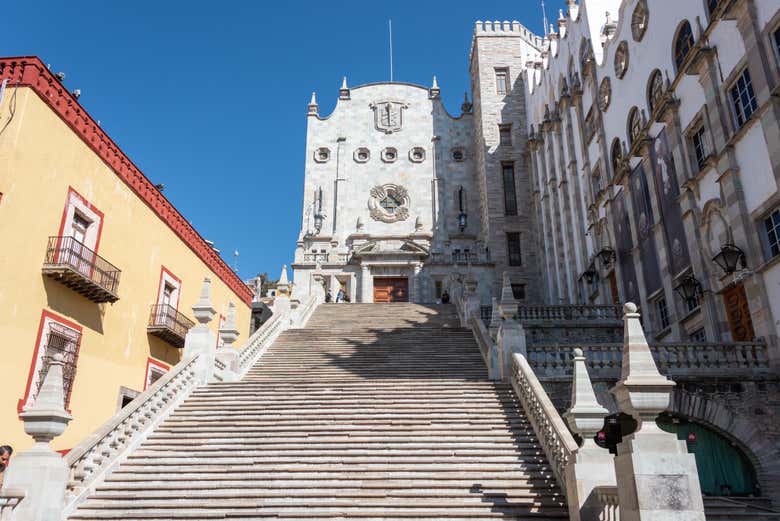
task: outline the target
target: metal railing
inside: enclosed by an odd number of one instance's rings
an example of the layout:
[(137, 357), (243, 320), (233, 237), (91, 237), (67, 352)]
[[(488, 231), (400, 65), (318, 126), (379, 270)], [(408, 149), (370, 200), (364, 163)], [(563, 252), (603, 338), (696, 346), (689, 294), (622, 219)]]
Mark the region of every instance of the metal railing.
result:
[(51, 236), (48, 240), (44, 264), (48, 266), (62, 266), (70, 268), (112, 294), (117, 294), (121, 270), (71, 236)]
[[(769, 370), (767, 347), (763, 340), (751, 342), (725, 343), (671, 343), (651, 344), (650, 348), (659, 370), (663, 374), (676, 377), (695, 376), (733, 376), (763, 370)], [(527, 350), (528, 362), (539, 377), (571, 377), (573, 366), (572, 350), (576, 347), (582, 348), (587, 359), (586, 363), (592, 378), (607, 379), (618, 379), (620, 375), (623, 344), (602, 344), (528, 345)]]
[(189, 330), (195, 326), (195, 322), (191, 320), (181, 313), (174, 307), (166, 304), (152, 305), (148, 325), (152, 327), (164, 327), (171, 331), (178, 336), (184, 338)]

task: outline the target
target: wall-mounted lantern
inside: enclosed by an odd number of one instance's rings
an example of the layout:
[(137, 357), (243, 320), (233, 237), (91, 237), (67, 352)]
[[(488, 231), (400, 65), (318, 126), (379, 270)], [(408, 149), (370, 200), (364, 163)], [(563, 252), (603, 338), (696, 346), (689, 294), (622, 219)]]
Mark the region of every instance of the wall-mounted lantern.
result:
[(467, 214), (465, 210), (464, 199), (464, 190), (461, 185), (458, 190), (459, 214), (458, 218), (459, 228), (461, 232), (465, 231), (467, 224)]
[(597, 254), (601, 261), (603, 266), (606, 268), (610, 267), (612, 263), (616, 256), (614, 250), (608, 246), (604, 246)]
[(698, 298), (702, 292), (702, 288), (700, 283), (696, 278), (691, 275), (688, 275), (681, 279), (680, 283), (675, 287), (675, 291), (679, 294), (683, 301), (687, 301)]
[(738, 263), (742, 270), (747, 267), (745, 253), (740, 248), (733, 244), (724, 244), (718, 254), (714, 256), (712, 260), (721, 267), (722, 270), (727, 274), (734, 273), (737, 269)]

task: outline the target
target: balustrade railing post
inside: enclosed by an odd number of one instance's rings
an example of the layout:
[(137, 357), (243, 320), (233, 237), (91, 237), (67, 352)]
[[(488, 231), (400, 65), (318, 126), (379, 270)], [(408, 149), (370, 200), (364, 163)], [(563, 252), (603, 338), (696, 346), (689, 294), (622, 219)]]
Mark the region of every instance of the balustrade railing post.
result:
[(33, 447), (15, 456), (13, 464), (8, 466), (2, 487), (23, 490), (25, 497), (13, 512), (14, 521), (60, 521), (62, 513), (70, 470), (59, 453), (55, 452), (49, 445), (53, 439), (63, 433), (72, 417), (64, 408), (63, 364), (63, 355), (57, 353), (50, 362), (49, 368), (33, 405), (24, 409), (20, 416), (24, 424), (25, 432), (35, 440)]
[(604, 425), (604, 419), (610, 412), (597, 401), (586, 366), (586, 358), (581, 348), (574, 348), (571, 400), (572, 406), (563, 416), (572, 431), (581, 436), (583, 442), (566, 466), (566, 492), (569, 509), (570, 521), (597, 521), (602, 508), (594, 489), (598, 487), (615, 485), (615, 475), (613, 458), (609, 451), (596, 445), (594, 438)]
[(635, 304), (627, 303), (624, 308), (624, 338), (621, 379), (611, 391), (615, 397), (620, 411), (633, 417), (637, 422), (637, 430), (624, 438), (618, 445), (614, 462), (621, 517), (624, 521), (647, 521), (663, 519), (694, 521), (705, 521), (704, 510), (696, 463), (693, 455), (688, 453), (685, 442), (677, 439), (676, 434), (665, 432), (656, 425), (656, 417), (668, 408), (674, 382), (659, 373), (641, 326), (640, 317)]
[(186, 333), (183, 357), (186, 358), (198, 356), (197, 367), (195, 371), (197, 380), (201, 383), (206, 384), (213, 375), (214, 368), (216, 337), (213, 332), (209, 329), (208, 325), (217, 313), (211, 302), (211, 281), (207, 276), (204, 280), (199, 300), (192, 308), (194, 316), (199, 323)]

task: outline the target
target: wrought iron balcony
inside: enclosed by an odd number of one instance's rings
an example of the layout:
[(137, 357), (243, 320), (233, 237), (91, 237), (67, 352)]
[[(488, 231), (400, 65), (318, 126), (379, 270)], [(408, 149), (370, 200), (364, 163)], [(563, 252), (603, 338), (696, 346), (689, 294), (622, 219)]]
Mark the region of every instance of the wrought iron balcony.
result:
[(188, 330), (195, 326), (194, 322), (185, 316), (172, 306), (164, 304), (152, 305), (147, 328), (148, 333), (158, 337), (177, 348), (183, 347)]
[(54, 236), (49, 238), (42, 272), (76, 291), (95, 303), (114, 302), (118, 300), (118, 287), (121, 271), (116, 267), (74, 238), (69, 236), (60, 237)]

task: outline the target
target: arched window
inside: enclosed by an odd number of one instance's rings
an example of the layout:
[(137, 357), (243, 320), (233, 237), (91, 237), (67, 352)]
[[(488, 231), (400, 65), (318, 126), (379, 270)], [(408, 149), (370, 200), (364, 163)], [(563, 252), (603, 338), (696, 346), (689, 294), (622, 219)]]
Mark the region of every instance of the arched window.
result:
[(631, 26), (633, 39), (638, 42), (642, 40), (648, 25), (649, 13), (645, 0), (640, 0), (634, 10), (632, 15)]
[(616, 137), (613, 141), (611, 148), (611, 162), (614, 176), (618, 173), (619, 168), (622, 161), (622, 152), (620, 140)]
[(641, 129), (641, 122), (640, 118), (639, 111), (637, 107), (633, 107), (629, 113), (627, 127), (628, 125), (628, 134), (630, 143), (633, 147), (633, 145), (639, 136)]
[(649, 111), (652, 114), (655, 110), (663, 94), (663, 80), (661, 72), (657, 69), (652, 72), (648, 83), (647, 92), (647, 96)]
[(675, 64), (678, 70), (684, 62), (692, 48), (694, 44), (694, 40), (692, 30), (689, 22), (685, 20), (678, 29), (674, 44), (674, 52)]
[(628, 43), (625, 40), (620, 42), (616, 50), (614, 58), (614, 67), (615, 75), (620, 79), (622, 79), (628, 69), (629, 61)]
[(593, 57), (589, 40), (583, 39), (581, 43), (579, 56), (580, 58), (580, 62), (583, 73), (583, 77), (585, 74), (586, 66), (592, 61)]

